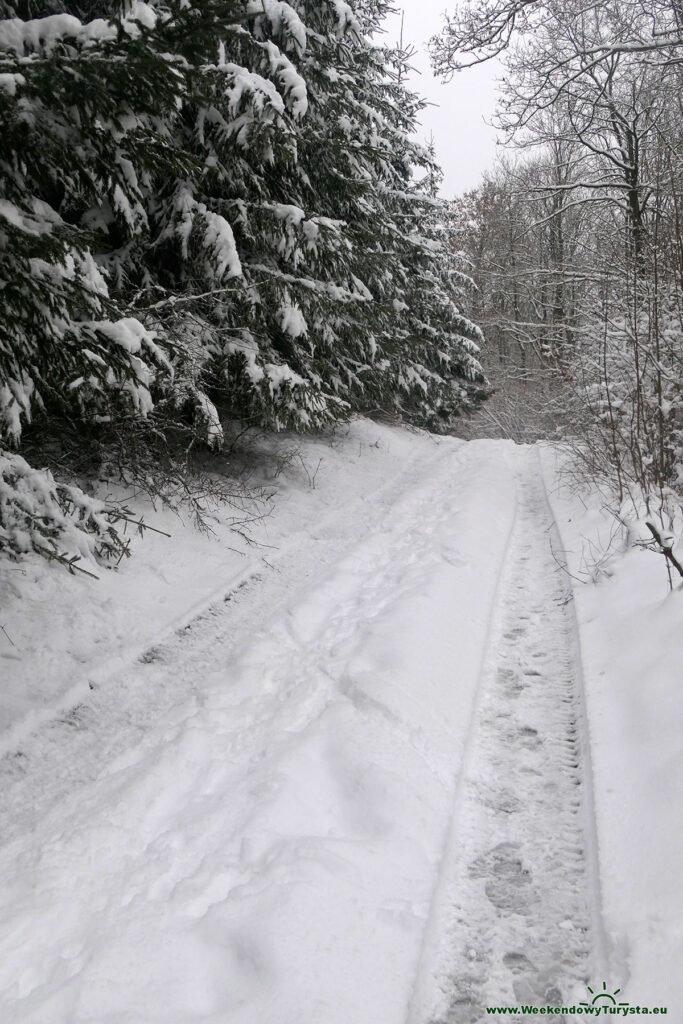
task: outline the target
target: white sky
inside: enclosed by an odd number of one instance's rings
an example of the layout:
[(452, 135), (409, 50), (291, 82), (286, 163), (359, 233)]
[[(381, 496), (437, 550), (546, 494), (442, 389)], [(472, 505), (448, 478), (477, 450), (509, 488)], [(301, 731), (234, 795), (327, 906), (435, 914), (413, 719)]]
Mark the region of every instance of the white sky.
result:
[[(478, 185), (484, 170), (492, 166), (495, 156), (495, 131), (485, 123), (484, 118), (490, 120), (495, 108), (495, 78), (499, 70), (490, 63), (461, 72), (444, 86), (432, 74), (427, 48), (428, 39), (439, 30), (443, 22), (442, 14), (449, 5), (449, 0), (396, 0), (396, 5), (404, 11), (404, 45), (410, 43), (418, 50), (411, 62), (421, 74), (413, 76), (411, 83), (415, 90), (436, 106), (427, 107), (422, 116), (424, 139), (433, 133), (437, 156), (445, 174), (442, 191), (447, 198)], [(387, 42), (397, 41), (400, 33), (400, 14), (386, 20)]]

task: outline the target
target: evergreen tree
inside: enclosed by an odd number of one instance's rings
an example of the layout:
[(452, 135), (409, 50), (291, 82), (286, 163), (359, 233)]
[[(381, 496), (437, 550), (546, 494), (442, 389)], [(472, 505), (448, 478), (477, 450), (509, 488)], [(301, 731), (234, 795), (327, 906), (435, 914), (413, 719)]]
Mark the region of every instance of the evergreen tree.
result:
[(130, 3), (118, 12), (107, 0), (62, 4), (29, 0), (12, 8), (5, 2), (0, 27), (0, 126), (5, 144), (0, 185), (0, 276), (5, 325), (0, 328), (0, 440), (15, 446), (33, 414), (47, 411), (92, 424), (165, 413), (192, 423), (210, 445), (222, 443), (219, 405), (226, 413), (278, 429), (318, 427), (355, 411), (384, 409), (439, 430), (480, 394), (481, 372), (475, 357), (478, 331), (457, 309), (465, 279), (456, 273), (443, 226), (443, 208), (435, 196), (433, 156), (413, 138), (422, 101), (403, 86), (406, 56), (371, 41), (389, 7), (381, 0), (348, 5), (341, 0), (172, 0), (164, 4)]
[[(308, 188), (330, 215), (343, 224), (348, 247), (350, 276), (372, 300), (352, 311), (326, 317), (326, 335), (317, 343), (316, 354), (321, 360), (321, 378), (331, 378), (354, 409), (381, 408), (444, 430), (467, 402), (465, 391), (483, 379), (474, 355), (479, 331), (456, 310), (452, 299), (465, 280), (456, 275), (447, 283), (453, 260), (440, 226), (445, 210), (427, 188), (435, 169), (429, 152), (414, 139), (422, 101), (405, 87), (405, 55), (372, 42), (390, 6), (379, 0), (358, 3), (354, 9), (343, 3), (320, 4), (299, 0), (295, 5), (312, 31), (304, 76), (309, 83), (309, 114), (301, 129), (300, 160)], [(424, 184), (415, 179), (422, 172)]]
[[(160, 13), (147, 4), (136, 3), (123, 15), (84, 23), (66, 12), (30, 20), (9, 16), (0, 22), (0, 133), (3, 139), (0, 182), (0, 441), (15, 447), (35, 412), (52, 411), (86, 422), (104, 422), (119, 414), (147, 417), (152, 407), (152, 389), (158, 376), (170, 372), (169, 347), (111, 295), (104, 266), (96, 260), (102, 224), (125, 239), (141, 232), (146, 224), (145, 191), (156, 177), (184, 174), (189, 163), (163, 128), (175, 115), (189, 84), (183, 47), (188, 29), (198, 48), (200, 32), (207, 47), (212, 25), (193, 26), (181, 3)], [(85, 550), (111, 553), (113, 547), (104, 541), (113, 520), (75, 489), (53, 487), (51, 479), (30, 470), (25, 462), (7, 452), (2, 455), (2, 492), (0, 496), (0, 546), (18, 552), (34, 546), (44, 551), (47, 537), (55, 549), (68, 517), (95, 540)], [(22, 497), (40, 494), (37, 503)], [(5, 4), (5, 15), (16, 13)]]
[[(191, 361), (212, 384), (212, 392), (225, 395), (234, 411), (274, 426), (310, 427), (353, 410), (388, 409), (444, 429), (482, 379), (475, 355), (478, 331), (455, 307), (454, 296), (465, 280), (454, 273), (452, 258), (440, 228), (441, 205), (414, 181), (414, 170), (422, 168), (429, 182), (434, 172), (432, 159), (413, 137), (422, 102), (403, 87), (395, 53), (374, 45), (366, 33), (376, 31), (388, 5), (363, 5), (355, 12), (343, 2), (298, 2), (245, 5), (251, 15), (232, 61), (206, 68), (204, 100), (186, 111), (184, 146), (193, 150), (207, 172), (192, 183), (192, 202), (227, 221), (241, 263), (230, 288), (220, 295), (217, 281), (202, 277), (197, 265), (205, 256), (200, 246), (188, 264), (186, 247), (172, 290), (187, 287), (189, 273), (196, 291), (209, 295), (194, 333), (201, 341), (200, 357)], [(182, 183), (182, 198), (172, 200), (177, 226), (163, 229), (167, 240), (187, 232), (187, 185)], [(280, 90), (275, 94), (252, 76), (233, 79), (235, 66), (253, 68)], [(180, 318), (180, 334), (187, 336), (187, 315)]]

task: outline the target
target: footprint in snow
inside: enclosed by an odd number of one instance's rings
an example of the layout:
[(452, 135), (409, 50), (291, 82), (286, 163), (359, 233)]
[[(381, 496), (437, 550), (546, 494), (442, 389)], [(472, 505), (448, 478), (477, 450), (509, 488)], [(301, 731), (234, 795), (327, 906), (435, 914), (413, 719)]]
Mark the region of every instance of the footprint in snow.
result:
[(531, 872), (524, 865), (519, 855), (519, 845), (515, 843), (503, 842), (473, 861), (468, 870), (470, 877), (487, 879), (484, 889), (486, 896), (497, 909), (522, 914), (528, 914), (536, 898), (528, 888), (532, 879)]

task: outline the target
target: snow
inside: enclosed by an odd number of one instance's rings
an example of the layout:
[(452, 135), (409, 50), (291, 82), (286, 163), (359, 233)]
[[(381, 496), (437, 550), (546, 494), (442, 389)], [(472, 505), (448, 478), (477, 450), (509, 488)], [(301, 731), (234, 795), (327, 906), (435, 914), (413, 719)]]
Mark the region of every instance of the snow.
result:
[(343, 0), (332, 0), (332, 6), (334, 7), (337, 18), (336, 34), (341, 39), (348, 31), (360, 36), (361, 32), (360, 24), (355, 16), (351, 7)]
[(298, 119), (304, 116), (308, 108), (308, 95), (306, 82), (286, 55), (280, 52), (277, 46), (269, 40), (263, 44), (268, 54), (270, 69), (288, 100), (293, 116)]
[(4, 19), (0, 24), (0, 49), (13, 51), (22, 56), (28, 52), (42, 53), (46, 55), (52, 52), (55, 46), (66, 38), (87, 40), (91, 38), (105, 38), (114, 39), (116, 35), (115, 27), (100, 19), (90, 23), (87, 30), (74, 15), (60, 14), (43, 18), (27, 21), (17, 18)]
[[(613, 971), (628, 980), (628, 989), (642, 1004), (667, 1005), (674, 1018), (683, 998), (679, 967), (683, 959), (683, 886), (681, 880), (683, 849), (680, 808), (683, 804), (683, 691), (681, 687), (683, 591), (669, 592), (663, 557), (641, 549), (619, 550), (620, 534), (597, 493), (581, 500), (557, 474), (564, 464), (552, 449), (544, 451), (544, 465), (553, 505), (573, 582), (591, 739), (604, 917), (610, 943)], [(590, 572), (598, 583), (587, 582)]]
[(242, 276), (242, 269), (231, 225), (225, 218), (206, 209), (203, 204), (196, 204), (196, 209), (204, 218), (206, 226), (205, 233), (205, 242), (215, 262), (215, 279), (219, 282), (234, 277)]
[[(13, 51), (19, 56), (34, 54), (47, 57), (58, 47), (66, 42), (75, 42), (84, 47), (97, 46), (103, 43), (115, 41), (117, 37), (117, 27), (113, 22), (103, 19), (95, 19), (83, 25), (78, 18), (67, 14), (57, 14), (26, 21), (18, 18), (6, 18), (0, 21), (0, 50)], [(158, 15), (150, 5), (137, 0), (130, 7), (123, 22), (125, 32), (134, 39), (140, 35), (138, 22), (148, 29), (153, 28), (157, 21)]]
[(29, 422), (31, 418), (31, 397), (34, 391), (33, 381), (24, 373), (20, 381), (9, 379), (6, 384), (0, 385), (0, 417), (7, 432), (8, 437), (15, 441), (20, 438), (22, 429), (22, 418)]
[(247, 9), (247, 15), (261, 15), (267, 17), (275, 34), (285, 33), (294, 45), (297, 51), (301, 53), (305, 50), (307, 43), (306, 29), (293, 7), (282, 0), (248, 0)]
[[(17, 453), (0, 452), (0, 547), (6, 558), (10, 555), (23, 555), (31, 551), (41, 551), (50, 558), (69, 557), (69, 567), (80, 558), (93, 563), (96, 552), (123, 553), (122, 549), (110, 532), (111, 520), (106, 504), (83, 493), (78, 487), (56, 482), (48, 470), (39, 470), (32, 467)], [(91, 571), (79, 563), (78, 568), (83, 572), (92, 576)], [(6, 695), (11, 705), (11, 690)]]
[(590, 977), (605, 976), (587, 744), (582, 718), (582, 693), (574, 662), (575, 632), (567, 577), (557, 568), (549, 541), (558, 544), (533, 449), (520, 449), (510, 458), (518, 474), (518, 506), (504, 560), (480, 675), (477, 700), (460, 777), (448, 844), (442, 864), (408, 1020), (412, 1024), (439, 1020), (463, 1024), (485, 1019), (485, 1007), (532, 1004), (541, 1010), (580, 1002)]
[(164, 238), (173, 235), (180, 239), (183, 257), (188, 256), (190, 238), (198, 219), (202, 226), (207, 254), (205, 265), (207, 275), (217, 283), (221, 283), (226, 279), (242, 276), (242, 269), (231, 225), (225, 218), (209, 210), (205, 204), (199, 202), (195, 199), (189, 186), (183, 185), (178, 189), (173, 202), (174, 211), (178, 219), (176, 223), (161, 234)]
[[(256, 546), (229, 529), (226, 512), (217, 515), (213, 538), (139, 505), (149, 522), (174, 534), (137, 540), (135, 557), (96, 581), (68, 576), (35, 558), (0, 570), (3, 707), (0, 873), (0, 1019), (23, 1024), (350, 1024), (427, 1024), (428, 1020), (466, 1021), (463, 993), (508, 991), (541, 999), (590, 981), (621, 987), (630, 1001), (675, 1007), (681, 996), (682, 845), (674, 810), (682, 801), (679, 593), (666, 596), (661, 559), (640, 550), (615, 560), (611, 577), (576, 587), (556, 562), (579, 566), (580, 550), (606, 528), (595, 504), (557, 490), (555, 458), (508, 442), (443, 439), (360, 420), (330, 437), (261, 439), (253, 449), (254, 479), (277, 493), (271, 515), (249, 528)], [(569, 981), (554, 977), (560, 949)]]
[(306, 334), (308, 331), (308, 326), (299, 306), (295, 304), (290, 304), (282, 307), (280, 311), (280, 321), (281, 329), (291, 337), (296, 338)]
[(40, 235), (44, 230), (49, 230), (50, 226), (45, 224), (42, 219), (39, 221), (33, 216), (28, 215), (13, 203), (5, 199), (0, 199), (0, 216), (11, 225), (21, 231), (31, 235)]
[(291, 204), (273, 203), (264, 203), (263, 208), (272, 211), (279, 220), (287, 221), (294, 225), (299, 226), (305, 218), (305, 212), (297, 206)]
[(221, 449), (224, 438), (224, 433), (218, 412), (214, 404), (205, 393), (199, 391), (195, 391), (193, 396), (198, 412), (200, 420), (204, 426), (207, 442), (211, 448)]
[[(273, 83), (257, 73), (253, 72), (233, 63), (220, 63), (219, 68), (230, 76), (231, 84), (225, 90), (225, 95), (229, 100), (230, 111), (235, 116), (235, 123), (230, 126), (230, 130), (235, 133), (237, 124), (237, 133), (251, 123), (252, 119), (248, 117), (241, 119), (238, 116), (244, 102), (245, 97), (252, 101), (257, 112), (262, 115), (267, 105), (276, 113), (283, 113), (285, 108), (284, 102)], [(220, 114), (214, 110), (211, 115), (220, 118)]]
[[(126, 676), (126, 719), (141, 717), (154, 679), (161, 704), (149, 732), (107, 760), (98, 744), (91, 776), (73, 790), (72, 765), (59, 800), (52, 789), (61, 770), (50, 764), (49, 807), (33, 792), (30, 839), (16, 838), (0, 854), (3, 877), (0, 1001), (4, 1020), (41, 1021), (226, 1021), (379, 1022), (397, 1019), (408, 998), (473, 698), (497, 572), (514, 505), (508, 450), (499, 446), (483, 468), (467, 445), (359, 422), (337, 446), (305, 442), (305, 461), (323, 458), (314, 484), (284, 485), (277, 514), (262, 525), (271, 548), (246, 559), (217, 541), (176, 533), (174, 559), (159, 560), (160, 537), (141, 544), (139, 557), (88, 590), (33, 563), (29, 580), (12, 581), (24, 600), (5, 601), (4, 626), (17, 647), (9, 649), (14, 693), (31, 681), (37, 706), (53, 701), (82, 678), (80, 698), (97, 718), (98, 701), (110, 701)], [(234, 598), (215, 606), (201, 650), (184, 662), (172, 636), (168, 655), (124, 666), (166, 624), (219, 582)], [(250, 572), (266, 576), (251, 593), (250, 629), (229, 645), (215, 643), (216, 617), (239, 615), (238, 581)], [(28, 760), (51, 755), (40, 733), (22, 747)], [(461, 494), (475, 488), (488, 514), (468, 502), (459, 510)], [(30, 933), (21, 925), (30, 907)]]
[(97, 329), (130, 354), (139, 354), (146, 345), (153, 344), (154, 334), (149, 332), (139, 320), (129, 317), (115, 322), (104, 321), (93, 324)]
[(18, 73), (0, 73), (0, 89), (10, 96), (15, 96), (17, 88), (25, 85), (26, 81), (24, 76)]

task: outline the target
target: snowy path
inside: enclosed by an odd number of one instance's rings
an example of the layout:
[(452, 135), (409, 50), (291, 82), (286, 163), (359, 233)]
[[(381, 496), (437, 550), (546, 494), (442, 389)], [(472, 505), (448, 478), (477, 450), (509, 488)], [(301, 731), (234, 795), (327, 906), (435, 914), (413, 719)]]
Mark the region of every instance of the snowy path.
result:
[(421, 1024), (472, 1024), (486, 1018), (486, 1006), (565, 1005), (585, 999), (586, 985), (600, 973), (601, 921), (590, 773), (581, 686), (577, 676), (575, 623), (568, 580), (552, 556), (559, 544), (541, 481), (528, 473), (520, 490), (520, 505), (502, 579), (477, 710), (457, 794), (455, 811), (414, 1000), (411, 1021)]
[[(322, 585), (328, 588), (336, 564), (364, 538), (382, 534), (387, 516), (412, 488), (421, 495), (420, 482), (444, 464), (444, 451), (433, 443), (409, 448), (398, 473), (394, 464), (378, 479), (362, 477), (355, 487), (334, 486), (320, 513), (316, 508), (310, 522), (299, 522), (295, 501), (283, 540), (267, 519), (259, 542), (266, 545), (262, 567), (257, 567), (250, 548), (247, 565), (236, 558), (232, 575), (238, 582), (171, 636), (142, 647), (137, 635), (132, 643), (133, 657), (125, 650), (108, 654), (115, 667), (115, 686), (106, 684), (111, 674), (98, 663), (81, 666), (81, 690), (88, 694), (87, 680), (95, 691), (88, 700), (54, 716), (47, 726), (24, 741), (10, 757), (0, 757), (0, 835), (5, 840), (33, 829), (45, 810), (80, 786), (97, 778), (105, 766), (144, 739), (155, 721), (190, 702), (201, 703), (207, 678), (222, 675), (244, 646), (246, 637), (256, 641), (266, 622), (275, 621), (297, 603), (301, 592)], [(33, 673), (59, 672), (62, 668), (56, 651), (55, 665), (35, 657), (31, 666)], [(105, 635), (111, 630), (110, 609), (105, 605), (94, 625)], [(140, 620), (149, 615), (145, 602), (134, 592), (131, 603)], [(76, 618), (88, 615), (79, 603), (71, 611)], [(65, 668), (72, 674), (77, 666), (67, 660)], [(159, 560), (169, 558), (167, 550), (158, 552)], [(118, 603), (125, 603), (125, 595), (115, 595)], [(17, 618), (26, 612), (18, 603)], [(57, 593), (51, 599), (58, 605)]]
[(0, 1018), (23, 1024), (403, 1024), (424, 1024), (478, 1021), (486, 1002), (565, 999), (593, 976), (591, 957), (599, 936), (589, 778), (584, 772), (585, 726), (573, 661), (573, 623), (566, 584), (549, 551), (550, 520), (534, 451), (499, 442), (443, 443), (427, 450), (423, 442), (403, 471), (369, 492), (365, 478), (324, 518), (306, 525), (279, 554), (278, 571), (248, 584), (143, 658), (76, 712), (36, 735), (22, 757), (5, 760), (0, 857)]

